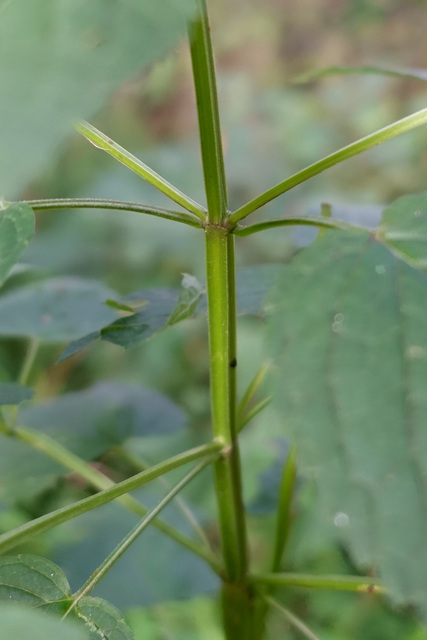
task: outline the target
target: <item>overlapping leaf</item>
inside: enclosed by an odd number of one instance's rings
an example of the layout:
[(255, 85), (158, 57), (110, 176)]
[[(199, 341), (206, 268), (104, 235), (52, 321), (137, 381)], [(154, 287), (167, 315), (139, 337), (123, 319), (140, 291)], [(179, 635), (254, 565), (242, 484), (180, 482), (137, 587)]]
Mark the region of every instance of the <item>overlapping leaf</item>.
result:
[(169, 48), (175, 45), (186, 29), (186, 18), (194, 9), (194, 0), (111, 0), (107, 3), (103, 0), (57, 0), (53, 6), (45, 0), (20, 0), (11, 2), (3, 0), (0, 4), (0, 85), (3, 89), (0, 110), (0, 194), (11, 198), (45, 166), (63, 138), (72, 128), (72, 121), (81, 117), (88, 117), (102, 106), (119, 83), (163, 54)]
[(340, 529), (358, 562), (377, 566), (386, 585), (396, 599), (424, 606), (427, 593), (427, 543), (425, 533), (427, 525), (427, 330), (427, 276), (419, 269), (425, 266), (425, 225), (426, 195), (400, 199), (385, 211), (380, 229), (376, 234), (363, 233), (327, 232), (313, 245), (299, 254), (281, 276), (275, 296), (275, 309), (270, 328), (270, 345), (278, 365), (277, 399), (286, 429), (296, 440), (300, 464), (305, 472), (317, 480), (323, 513)]
[[(184, 320), (206, 312), (207, 307), (204, 287), (192, 276), (185, 275), (181, 290), (167, 289), (148, 289), (131, 294), (114, 304), (114, 308), (121, 308), (125, 310), (135, 309), (135, 313), (120, 318), (97, 332), (92, 333), (70, 343), (61, 355), (58, 361), (62, 361), (84, 349), (99, 338), (128, 349), (138, 346), (166, 328)], [(242, 315), (264, 315), (264, 298), (280, 270), (280, 266), (272, 264), (240, 269), (237, 273), (237, 312)]]
[(0, 287), (8, 275), (12, 267), (18, 260), (28, 243), (34, 232), (34, 214), (32, 210), (29, 206), (22, 204), (12, 204), (4, 208), (0, 206)]

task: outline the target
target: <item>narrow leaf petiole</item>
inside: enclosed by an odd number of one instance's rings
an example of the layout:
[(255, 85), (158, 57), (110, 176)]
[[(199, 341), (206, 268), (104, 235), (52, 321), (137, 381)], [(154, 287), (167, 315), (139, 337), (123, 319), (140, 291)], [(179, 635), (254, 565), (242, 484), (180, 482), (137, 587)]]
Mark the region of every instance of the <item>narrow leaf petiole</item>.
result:
[(254, 584), (268, 585), (278, 587), (298, 587), (329, 590), (360, 592), (382, 594), (386, 593), (386, 589), (379, 584), (378, 580), (372, 578), (355, 576), (324, 575), (320, 576), (308, 574), (286, 573), (264, 573), (251, 576), (250, 580)]
[(419, 111), (393, 123), (348, 145), (312, 164), (271, 188), (235, 211), (230, 217), (230, 224), (234, 225), (253, 212), (287, 191), (331, 167), (342, 162), (347, 159), (385, 142), (401, 134), (426, 123), (427, 119), (427, 107)]
[(158, 217), (169, 220), (186, 224), (201, 229), (203, 225), (194, 216), (181, 212), (173, 211), (153, 206), (146, 205), (139, 203), (105, 199), (83, 198), (67, 198), (65, 199), (58, 199), (34, 200), (24, 201), (24, 203), (29, 205), (35, 211), (40, 211), (81, 208), (88, 209), (99, 209), (141, 213)]
[(96, 147), (107, 152), (117, 160), (129, 168), (149, 183), (175, 202), (201, 219), (205, 220), (206, 214), (206, 210), (199, 204), (187, 196), (173, 185), (158, 174), (144, 163), (129, 152), (93, 126), (86, 122), (80, 122), (76, 124), (76, 130)]

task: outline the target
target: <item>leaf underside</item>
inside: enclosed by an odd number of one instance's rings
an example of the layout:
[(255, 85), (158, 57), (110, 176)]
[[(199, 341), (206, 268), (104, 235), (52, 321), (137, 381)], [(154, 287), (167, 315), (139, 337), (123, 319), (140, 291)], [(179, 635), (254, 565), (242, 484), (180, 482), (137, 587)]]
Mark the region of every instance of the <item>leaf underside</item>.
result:
[(34, 232), (34, 214), (32, 210), (29, 206), (22, 204), (12, 204), (5, 208), (0, 210), (0, 286), (3, 284), (13, 266), (18, 260), (28, 243)]
[(281, 275), (274, 297), (275, 310), (270, 322), (269, 337), (271, 351), (277, 362), (276, 402), (288, 431), (295, 439), (302, 470), (317, 481), (321, 506), (324, 516), (334, 521), (359, 564), (377, 566), (383, 581), (397, 601), (414, 603), (424, 608), (427, 594), (427, 538), (427, 396), (425, 392), (427, 377), (427, 275), (422, 271), (426, 266), (427, 196), (410, 196), (399, 200), (385, 210), (377, 234), (326, 232), (311, 246), (298, 254)]

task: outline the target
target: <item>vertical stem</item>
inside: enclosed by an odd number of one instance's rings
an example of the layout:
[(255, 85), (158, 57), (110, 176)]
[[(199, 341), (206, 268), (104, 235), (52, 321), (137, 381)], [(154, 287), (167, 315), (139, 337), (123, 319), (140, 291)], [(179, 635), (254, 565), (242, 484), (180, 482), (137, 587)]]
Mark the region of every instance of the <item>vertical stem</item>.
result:
[(211, 390), (212, 426), (215, 438), (224, 444), (224, 453), (214, 464), (216, 491), (224, 568), (224, 582), (222, 592), (222, 602), (225, 634), (228, 640), (236, 638), (243, 640), (251, 639), (252, 596), (247, 577), (247, 549), (245, 516), (243, 503), (240, 460), (237, 436), (236, 403), (236, 304), (234, 238), (229, 232), (228, 225), (227, 195), (213, 54), (207, 12), (206, 0), (198, 0), (199, 14), (190, 29), (191, 54), (198, 112), (202, 159), (208, 211), (205, 227), (206, 235), (206, 258)]
[(236, 396), (235, 389), (236, 367), (236, 332), (234, 266), (234, 244), (232, 239), (224, 228), (208, 227), (206, 231), (208, 315), (209, 321), (210, 361), (212, 417), (214, 435), (224, 443), (226, 452), (215, 464), (215, 475), (223, 554), (227, 579), (232, 582), (241, 583), (246, 576), (247, 562), (245, 521), (242, 497), (241, 478), (236, 423)]
[(190, 45), (197, 104), (201, 148), (205, 186), (208, 208), (208, 220), (212, 223), (221, 223), (227, 216), (227, 195), (220, 125), (214, 62), (207, 11), (206, 0), (197, 0), (199, 9), (198, 18), (190, 25)]

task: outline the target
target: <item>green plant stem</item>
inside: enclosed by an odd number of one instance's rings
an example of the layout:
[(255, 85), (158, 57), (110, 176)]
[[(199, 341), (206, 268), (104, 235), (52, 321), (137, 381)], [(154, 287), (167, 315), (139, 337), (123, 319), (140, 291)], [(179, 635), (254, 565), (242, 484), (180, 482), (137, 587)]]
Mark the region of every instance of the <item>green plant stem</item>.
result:
[[(19, 428), (13, 435), (44, 452), (67, 468), (77, 472), (95, 486), (103, 489), (99, 493), (40, 517), (0, 536), (0, 554), (29, 539), (79, 515), (120, 497), (125, 506), (141, 516), (145, 516), (148, 510), (131, 496), (123, 495), (170, 471), (199, 458), (221, 452), (221, 445), (216, 442), (209, 443), (177, 455), (150, 468), (128, 479), (116, 484), (76, 456), (47, 436), (29, 429)], [(222, 569), (214, 555), (201, 544), (185, 536), (165, 522), (156, 519), (154, 524), (160, 530), (174, 539), (180, 544), (206, 560), (217, 573), (221, 573)]]
[(380, 585), (377, 580), (366, 577), (353, 576), (323, 575), (321, 576), (308, 574), (286, 573), (264, 573), (251, 576), (250, 580), (254, 584), (275, 586), (276, 587), (299, 587), (328, 590), (374, 593), (386, 593), (385, 588)]
[(253, 212), (287, 191), (331, 167), (342, 162), (347, 159), (385, 142), (401, 134), (426, 123), (427, 119), (427, 107), (419, 111), (393, 123), (348, 145), (312, 164), (283, 181), (252, 200), (234, 212), (230, 217), (230, 224), (234, 225)]
[(235, 341), (236, 321), (234, 303), (231, 294), (235, 287), (229, 283), (234, 279), (234, 260), (231, 254), (234, 248), (224, 228), (208, 227), (206, 231), (207, 289), (209, 329), (212, 423), (215, 438), (220, 440), (224, 445), (223, 454), (215, 464), (216, 491), (218, 503), (223, 555), (227, 578), (231, 582), (240, 582), (244, 579), (247, 568), (245, 520), (241, 494), (241, 477), (236, 425), (235, 374), (236, 367), (232, 365), (236, 362)]
[(311, 630), (304, 622), (288, 609), (269, 596), (265, 596), (265, 600), (267, 604), (273, 607), (281, 613), (291, 625), (303, 634), (309, 640), (320, 640), (320, 638), (315, 634)]
[(210, 223), (219, 224), (228, 216), (227, 193), (221, 135), (215, 71), (206, 0), (197, 0), (198, 8), (198, 17), (190, 25), (189, 36), (198, 114), (201, 149), (205, 186), (208, 208), (208, 219)]
[(183, 212), (178, 212), (165, 209), (158, 207), (145, 205), (135, 202), (120, 201), (105, 199), (81, 198), (68, 198), (64, 199), (45, 199), (23, 201), (35, 211), (39, 211), (82, 208), (87, 209), (93, 209), (114, 210), (141, 213), (151, 215), (165, 219), (186, 224), (200, 229), (202, 225), (195, 217)]
[(209, 464), (214, 460), (208, 458), (199, 464), (171, 489), (163, 499), (159, 502), (157, 506), (148, 512), (141, 522), (132, 529), (103, 562), (82, 587), (73, 597), (73, 602), (63, 616), (64, 619), (84, 596), (91, 592), (94, 588), (139, 536), (168, 504), (172, 501), (185, 486)]
[(105, 151), (121, 163), (133, 171), (142, 178), (172, 200), (204, 221), (206, 214), (206, 209), (183, 193), (178, 189), (129, 152), (93, 126), (86, 122), (80, 122), (76, 124), (76, 130), (84, 137), (96, 147)]
[[(173, 501), (180, 510), (206, 548), (210, 549), (211, 547), (210, 542), (205, 533), (202, 527), (197, 520), (191, 509), (183, 498), (179, 496), (176, 496)], [(145, 461), (139, 458), (129, 455), (127, 451), (118, 445), (114, 450), (121, 458), (131, 464), (136, 470), (141, 471), (146, 470), (150, 465)], [(160, 477), (158, 480), (161, 485), (168, 490), (172, 487), (170, 484), (164, 477)]]
[(233, 234), (241, 237), (251, 235), (263, 231), (279, 227), (290, 226), (313, 226), (322, 229), (335, 229), (347, 231), (358, 231), (368, 233), (368, 229), (342, 221), (318, 217), (290, 217), (286, 218), (269, 220), (241, 227), (240, 226), (233, 228)]

